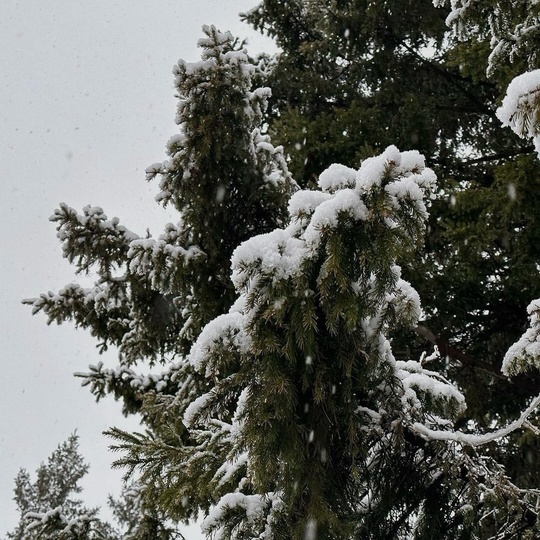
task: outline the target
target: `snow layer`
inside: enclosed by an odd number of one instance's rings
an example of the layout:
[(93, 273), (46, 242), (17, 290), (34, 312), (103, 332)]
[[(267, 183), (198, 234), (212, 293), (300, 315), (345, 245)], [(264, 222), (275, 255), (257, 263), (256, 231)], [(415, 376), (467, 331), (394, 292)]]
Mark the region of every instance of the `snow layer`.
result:
[(366, 220), (368, 216), (368, 209), (355, 190), (349, 189), (343, 189), (336, 192), (332, 198), (325, 201), (316, 208), (313, 214), (310, 222), (303, 235), (307, 245), (312, 249), (317, 248), (322, 240), (322, 232), (326, 229), (335, 229), (338, 225), (345, 215), (351, 218), (355, 221)]
[[(401, 152), (394, 146), (390, 146), (381, 155), (365, 160), (357, 172), (343, 165), (333, 164), (320, 175), (319, 184), (323, 191), (303, 190), (296, 192), (291, 198), (288, 209), (291, 221), (286, 229), (277, 229), (267, 234), (254, 237), (240, 245), (232, 255), (233, 281), (238, 291), (249, 285), (250, 281), (256, 277), (272, 275), (275, 279), (288, 279), (302, 271), (303, 263), (316, 255), (326, 234), (335, 230), (345, 222), (351, 225), (356, 222), (368, 221), (375, 218), (375, 214), (369, 207), (367, 197), (374, 191), (384, 189), (389, 204), (394, 210), (397, 218), (403, 204), (412, 205), (422, 217), (428, 216), (423, 198), (430, 195), (435, 185), (436, 177), (433, 171), (425, 167), (424, 159), (417, 151)], [(387, 226), (392, 229), (397, 226), (397, 221), (385, 215)]]
[(239, 289), (247, 284), (251, 275), (250, 268), (258, 264), (260, 273), (270, 273), (281, 279), (285, 279), (292, 276), (300, 270), (301, 264), (308, 252), (305, 241), (294, 236), (294, 226), (286, 229), (277, 229), (269, 233), (254, 237), (240, 245), (232, 255), (232, 265), (233, 269), (232, 278), (234, 284)]
[(183, 421), (185, 425), (190, 426), (194, 425), (200, 415), (202, 411), (211, 401), (213, 396), (211, 392), (202, 395), (195, 399), (186, 409), (183, 416)]
[[(240, 509), (245, 512), (246, 518), (248, 522), (260, 521), (264, 518), (268, 504), (263, 495), (246, 495), (242, 493), (228, 493), (222, 497), (203, 522), (201, 527), (204, 533), (210, 533), (224, 517), (227, 512), (232, 509)], [(224, 537), (219, 531), (214, 531), (216, 540)]]
[(353, 169), (341, 164), (332, 164), (319, 176), (318, 185), (323, 191), (332, 192), (341, 189), (354, 187), (356, 182), (356, 171)]
[(212, 376), (208, 360), (217, 349), (233, 349), (245, 353), (249, 348), (249, 340), (244, 328), (244, 316), (238, 312), (233, 312), (216, 317), (205, 326), (191, 350), (188, 359), (189, 362), (197, 372), (206, 369), (206, 377)]
[(442, 400), (453, 403), (457, 410), (461, 412), (466, 408), (464, 395), (457, 388), (438, 373), (424, 369), (419, 362), (411, 361), (396, 361), (397, 377), (401, 380), (404, 390), (404, 398), (411, 405), (416, 408), (421, 408), (421, 401), (418, 397), (418, 393), (423, 394), (429, 394), (433, 399)]
[(527, 72), (513, 79), (508, 88), (501, 107), (497, 111), (497, 116), (504, 125), (510, 127), (515, 133), (524, 138), (532, 138), (534, 144), (537, 152), (540, 157), (540, 125), (538, 121), (540, 117), (540, 69)]
[(515, 344), (511, 346), (504, 358), (502, 366), (502, 372), (509, 377), (525, 372), (533, 368), (540, 369), (540, 299), (536, 299), (530, 303), (527, 309), (530, 321), (530, 326), (519, 340)]

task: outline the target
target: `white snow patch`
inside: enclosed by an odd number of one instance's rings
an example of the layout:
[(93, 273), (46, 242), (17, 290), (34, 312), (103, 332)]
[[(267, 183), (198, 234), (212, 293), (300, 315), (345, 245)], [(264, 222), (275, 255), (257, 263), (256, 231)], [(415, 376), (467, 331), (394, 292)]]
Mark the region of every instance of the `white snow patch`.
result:
[(540, 155), (540, 124), (538, 121), (540, 114), (540, 69), (526, 72), (514, 78), (508, 87), (505, 97), (501, 106), (496, 112), (497, 116), (504, 126), (510, 127), (515, 133), (524, 138), (532, 138), (534, 144), (539, 157)]
[(356, 181), (356, 177), (357, 171), (342, 164), (331, 164), (319, 177), (318, 184), (322, 191), (333, 192), (339, 189), (350, 188), (354, 188)]
[(505, 375), (510, 377), (529, 370), (534, 367), (540, 370), (540, 299), (536, 299), (530, 303), (527, 309), (530, 321), (530, 326), (518, 341), (509, 348), (504, 358), (501, 370)]

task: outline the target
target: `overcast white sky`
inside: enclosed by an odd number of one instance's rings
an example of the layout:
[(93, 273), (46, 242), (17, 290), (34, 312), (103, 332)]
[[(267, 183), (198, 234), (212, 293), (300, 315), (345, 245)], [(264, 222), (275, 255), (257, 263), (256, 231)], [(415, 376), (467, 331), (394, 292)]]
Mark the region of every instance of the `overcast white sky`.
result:
[[(165, 222), (175, 220), (153, 201), (157, 188), (144, 182), (145, 167), (164, 158), (166, 140), (178, 130), (174, 123), (176, 105), (171, 68), (180, 57), (190, 61), (200, 58), (196, 46), (202, 24), (212, 24), (248, 39), (250, 51), (272, 50), (271, 44), (240, 22), (237, 14), (255, 6), (258, 0), (53, 0), (0, 0), (0, 231), (0, 336), (3, 341), (0, 356), (2, 378), (0, 400), (0, 538), (18, 522), (12, 497), (13, 479), (21, 466), (33, 472), (65, 438), (77, 428), (83, 453), (92, 466), (85, 484), (84, 498), (90, 505), (104, 505), (107, 493), (119, 492), (121, 473), (108, 469), (113, 457), (107, 450), (108, 442), (100, 433), (112, 425), (129, 426), (119, 413), (120, 407), (110, 399), (96, 405), (93, 398), (72, 375), (100, 359), (91, 336), (70, 326), (47, 327), (43, 316), (32, 317), (29, 308), (20, 304), (21, 299), (59, 288), (75, 279), (69, 264), (63, 260), (53, 224), (47, 220), (60, 201), (80, 209), (86, 204), (99, 205), (135, 232), (159, 234)], [(112, 365), (114, 353), (102, 359)], [(191, 531), (189, 539), (203, 538)]]

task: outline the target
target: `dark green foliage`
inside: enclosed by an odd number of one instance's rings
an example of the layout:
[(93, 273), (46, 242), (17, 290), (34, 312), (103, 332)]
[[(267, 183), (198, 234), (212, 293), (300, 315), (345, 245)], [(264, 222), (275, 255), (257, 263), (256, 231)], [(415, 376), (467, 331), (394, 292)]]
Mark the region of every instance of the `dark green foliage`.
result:
[[(455, 67), (448, 66), (448, 49), (443, 45), (446, 32), (445, 10), (434, 8), (429, 0), (393, 2), (391, 6), (386, 2), (279, 2), (267, 0), (245, 18), (255, 26), (268, 32), (284, 48), (268, 81), (273, 91), (272, 109), (272, 130), (284, 141), (287, 152), (292, 156), (291, 171), (297, 180), (304, 184), (333, 162), (356, 167), (362, 159), (392, 144), (404, 149), (417, 149), (443, 167), (478, 129), (480, 121), (483, 128), (494, 120), (494, 110), (489, 107), (495, 98), (493, 86), (487, 83), (475, 85)], [(306, 27), (305, 33), (297, 31), (296, 26)]]
[[(425, 251), (417, 254), (403, 272), (419, 291), (433, 341), (450, 356), (447, 373), (460, 382), (470, 400), (470, 411), (478, 422), (489, 423), (495, 414), (509, 419), (540, 386), (537, 380), (521, 385), (506, 382), (498, 373), (505, 351), (526, 328), (526, 306), (540, 295), (538, 226), (540, 174), (534, 147), (502, 127), (495, 113), (510, 80), (524, 69), (538, 67), (538, 6), (531, 7), (528, 2), (469, 1), (457, 24), (461, 40), (457, 40), (445, 22), (450, 10), (446, 3), (427, 0), (388, 2), (295, 1), (286, 3), (266, 0), (244, 17), (247, 21), (274, 37), (283, 50), (277, 58), (268, 83), (273, 89), (269, 119), (274, 138), (283, 142), (291, 159), (290, 170), (301, 184), (308, 185), (317, 173), (335, 161), (356, 168), (361, 159), (391, 144), (421, 151), (438, 174), (440, 190), (431, 212)], [(426, 344), (408, 335), (400, 346), (419, 353)], [(506, 43), (499, 54), (490, 56), (490, 33), (495, 27), (497, 42)]]

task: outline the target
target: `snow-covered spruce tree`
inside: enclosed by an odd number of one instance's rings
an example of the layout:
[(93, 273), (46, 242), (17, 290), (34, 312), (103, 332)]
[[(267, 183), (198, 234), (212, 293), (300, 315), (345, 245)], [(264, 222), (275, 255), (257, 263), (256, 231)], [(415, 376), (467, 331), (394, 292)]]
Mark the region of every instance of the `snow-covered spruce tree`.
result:
[(15, 480), (14, 498), (20, 514), (20, 521), (14, 531), (7, 533), (7, 540), (32, 540), (42, 538), (53, 540), (87, 540), (101, 538), (113, 540), (121, 538), (112, 527), (98, 518), (98, 509), (85, 507), (82, 501), (73, 497), (81, 493), (80, 481), (88, 471), (88, 466), (78, 451), (78, 437), (74, 434), (69, 437), (67, 441), (59, 445), (46, 462), (37, 469), (34, 482), (28, 472), (22, 468)]
[(106, 522), (99, 518), (99, 508), (87, 508), (79, 497), (82, 491), (80, 481), (86, 474), (89, 468), (79, 451), (78, 435), (73, 434), (53, 452), (46, 462), (40, 465), (36, 472), (34, 482), (26, 470), (22, 469), (15, 479), (14, 499), (17, 505), (20, 515), (19, 523), (13, 531), (7, 533), (6, 540), (35, 540), (39, 539), (58, 540), (183, 540), (183, 536), (170, 526), (161, 511), (143, 507), (144, 501), (139, 495), (139, 487), (134, 484), (126, 484), (118, 500), (109, 495), (108, 505), (112, 511), (114, 518), (114, 524)]
[[(228, 33), (222, 33), (214, 27), (204, 27), (205, 37), (198, 42), (203, 51), (202, 60), (193, 64), (180, 61), (174, 70), (179, 101), (177, 119), (181, 132), (168, 143), (169, 160), (147, 168), (148, 180), (160, 175), (159, 203), (173, 205), (181, 214), (178, 225), (169, 224), (159, 238), (143, 238), (120, 225), (118, 218), (108, 219), (102, 208), (87, 206), (81, 214), (63, 203), (53, 216), (66, 258), (75, 265), (77, 272), (98, 275), (93, 288), (70, 284), (57, 293), (47, 293), (24, 302), (33, 306), (33, 313), (44, 312), (50, 322), (62, 323), (71, 320), (79, 327), (87, 329), (98, 339), (102, 351), (113, 344), (120, 352), (118, 367), (105, 368), (101, 362), (79, 375), (98, 399), (110, 394), (122, 401), (125, 414), (139, 411), (145, 399), (159, 401), (159, 395), (174, 395), (181, 387), (196, 388), (199, 379), (182, 359), (204, 324), (229, 308), (234, 300), (234, 289), (230, 279), (230, 256), (237, 245), (254, 234), (271, 230), (282, 223), (292, 183), (280, 148), (274, 148), (262, 130), (262, 115), (270, 89), (252, 87), (260, 74), (238, 42)], [(154, 486), (140, 490), (142, 511), (136, 538), (152, 538), (151, 528), (161, 526), (153, 516), (160, 512), (152, 507), (157, 498)], [(153, 416), (149, 405), (143, 416), (154, 439), (170, 431), (167, 415)], [(163, 374), (137, 374), (135, 364), (165, 363)], [(185, 430), (177, 417), (170, 421), (186, 437)]]
[[(509, 380), (499, 372), (506, 351), (525, 329), (527, 304), (540, 296), (540, 214), (538, 207), (540, 172), (533, 144), (516, 136), (499, 122), (496, 113), (510, 79), (526, 69), (539, 68), (540, 35), (537, 23), (540, 4), (524, 0), (440, 0), (435, 8), (432, 0), (361, 0), (350, 2), (339, 0), (262, 0), (244, 19), (273, 37), (281, 47), (267, 82), (272, 88), (269, 123), (273, 139), (281, 143), (291, 158), (289, 169), (303, 187), (333, 162), (356, 168), (362, 160), (393, 144), (404, 150), (416, 149), (426, 156), (438, 177), (437, 196), (431, 207), (425, 249), (414, 254), (410, 264), (403, 264), (403, 277), (414, 283), (423, 301), (424, 316), (416, 338), (394, 336), (395, 354), (404, 359), (411, 350), (415, 358), (426, 348), (438, 345), (442, 360), (431, 365), (460, 386), (468, 402), (468, 416), (482, 426), (502, 425), (514, 418), (530, 399), (540, 391), (540, 378), (535, 373)], [(499, 40), (509, 29), (508, 44), (516, 43), (513, 36), (526, 29), (510, 63), (507, 55), (498, 56), (498, 69), (487, 78), (486, 68), (491, 50), (490, 20), (496, 24)], [(450, 4), (477, 16), (457, 38), (446, 24)], [(520, 457), (512, 444), (506, 446), (515, 457), (511, 473), (531, 475), (530, 486), (537, 486), (539, 466), (525, 467), (527, 450)]]
[(120, 225), (117, 218), (109, 219), (101, 208), (86, 206), (81, 214), (63, 203), (50, 219), (56, 224), (65, 257), (75, 265), (77, 273), (98, 274), (96, 285), (89, 289), (71, 283), (57, 293), (50, 292), (24, 302), (33, 306), (33, 313), (44, 312), (50, 322), (62, 323), (70, 320), (96, 337), (102, 350), (113, 344), (121, 352), (118, 368), (107, 369), (100, 363), (83, 377), (97, 398), (112, 394), (123, 401), (126, 414), (138, 410), (146, 392), (174, 393), (179, 383), (173, 381), (170, 370), (162, 376), (139, 376), (131, 367), (138, 363), (169, 363), (186, 353), (202, 327), (233, 304), (234, 292), (230, 277), (230, 256), (237, 245), (253, 235), (271, 230), (282, 222), (291, 181), (280, 148), (274, 148), (261, 130), (262, 115), (269, 92), (267, 88), (252, 88), (258, 68), (250, 62), (246, 52), (230, 33), (222, 33), (212, 26), (203, 28), (205, 37), (198, 42), (203, 51), (202, 61), (194, 63), (179, 62), (174, 69), (175, 83), (180, 101), (177, 117), (180, 133), (168, 142), (169, 160), (147, 168), (148, 180), (159, 175), (161, 190), (157, 198), (162, 205), (172, 204), (182, 215), (178, 224), (168, 224), (164, 233), (157, 238), (139, 236)]
[(164, 419), (158, 437), (112, 431), (125, 455), (117, 463), (142, 470), (142, 479), (161, 493), (160, 503), (173, 517), (186, 518), (201, 510), (206, 514), (202, 531), (214, 539), (477, 538), (535, 535), (538, 530), (536, 507), (540, 492), (519, 489), (505, 476), (503, 467), (475, 449), (525, 425), (538, 399), (507, 430), (487, 435), (455, 432), (452, 421), (465, 409), (464, 396), (449, 382), (417, 361), (397, 361), (392, 354), (390, 336), (396, 328), (416, 325), (420, 312), (419, 296), (400, 276), (399, 259), (419, 246), (427, 213), (424, 199), (433, 191), (435, 176), (418, 152), (402, 152), (390, 146), (381, 156), (365, 160), (358, 171), (335, 164), (319, 176), (319, 190), (300, 190), (290, 198), (288, 226), (250, 239), (236, 249), (233, 256), (233, 280), (239, 297), (230, 311), (207, 324), (187, 358), (194, 371), (207, 381), (203, 392), (182, 390), (174, 400), (155, 404), (154, 413)]

